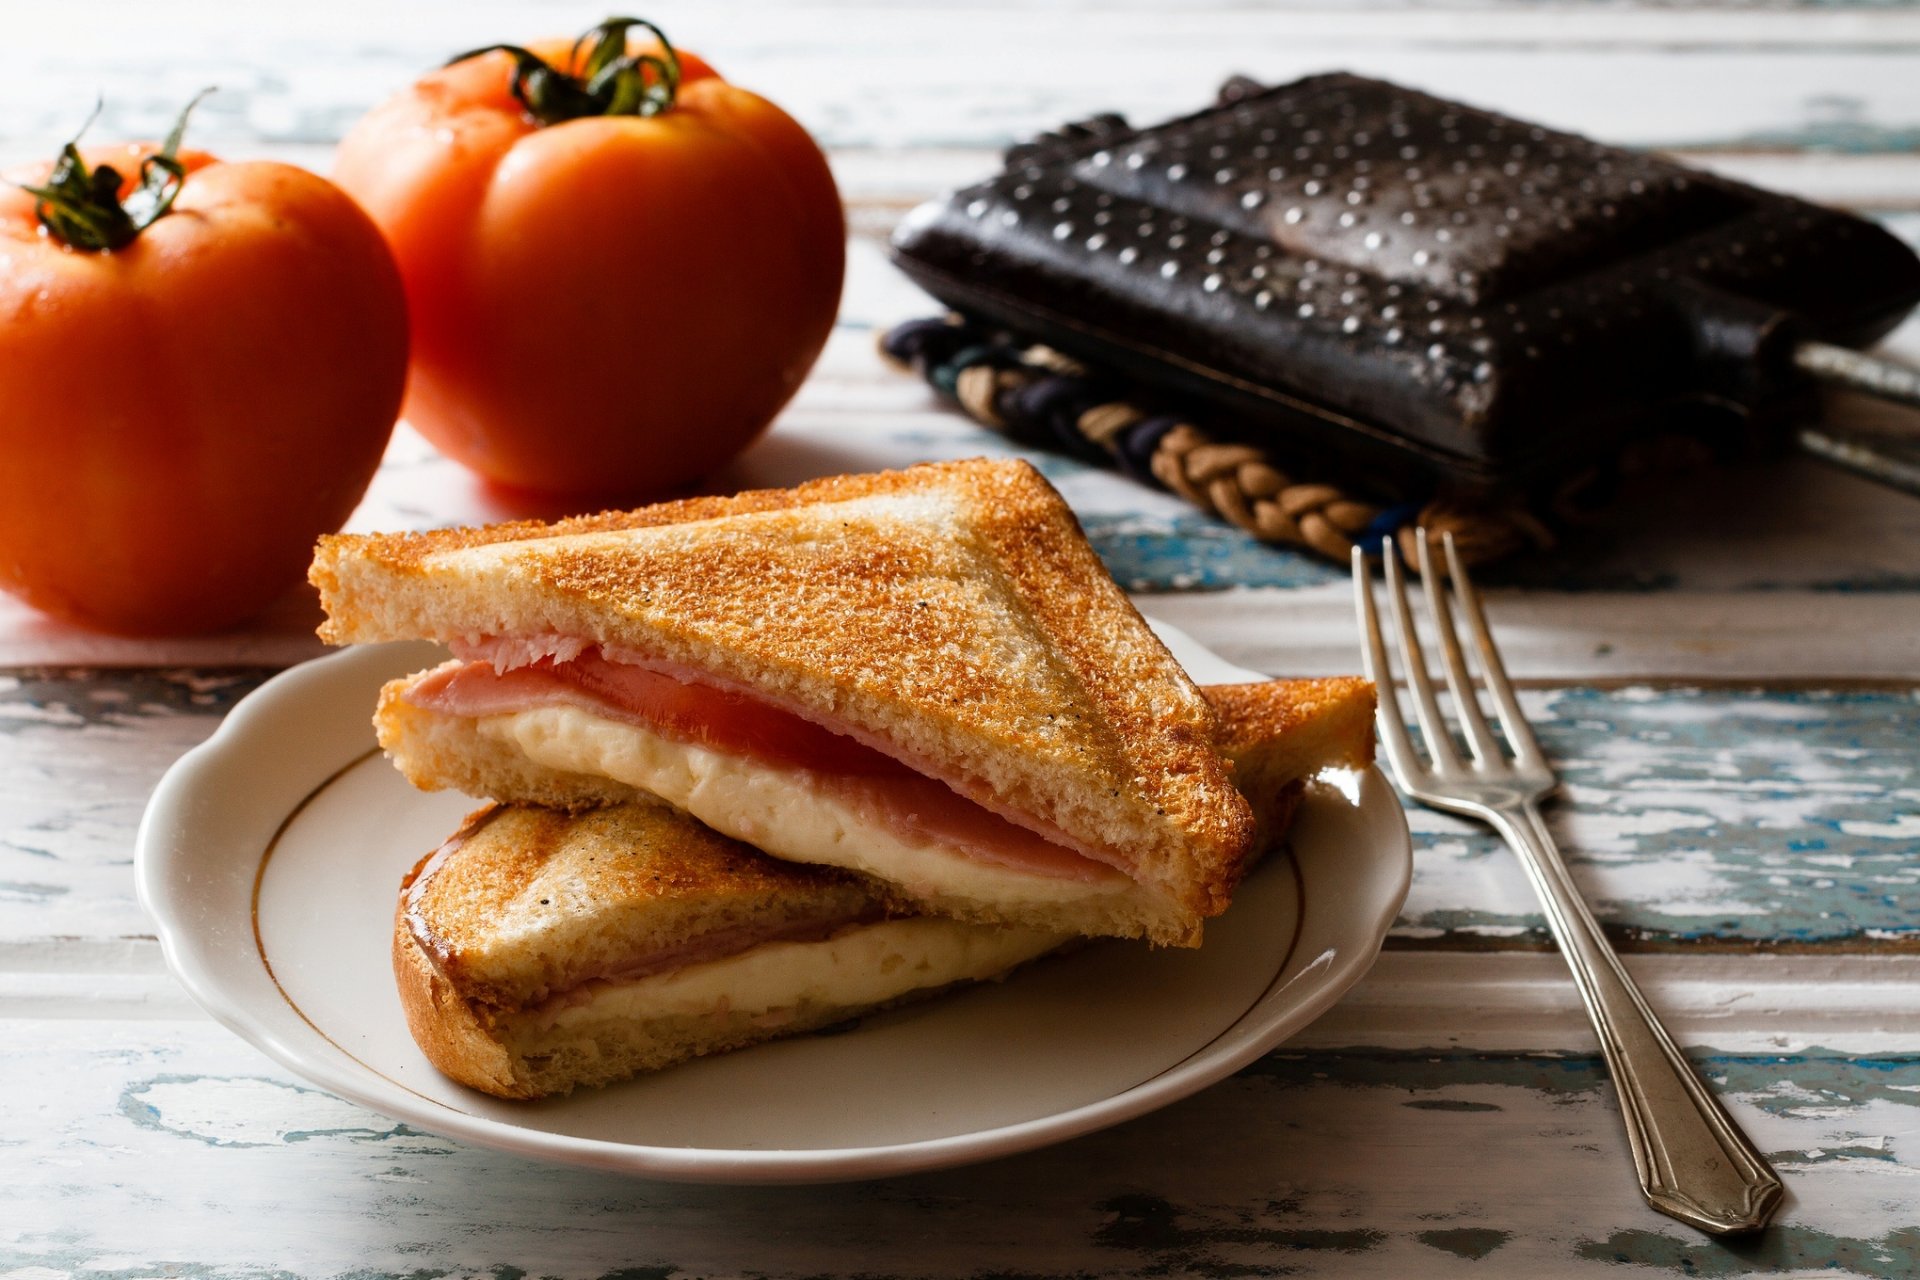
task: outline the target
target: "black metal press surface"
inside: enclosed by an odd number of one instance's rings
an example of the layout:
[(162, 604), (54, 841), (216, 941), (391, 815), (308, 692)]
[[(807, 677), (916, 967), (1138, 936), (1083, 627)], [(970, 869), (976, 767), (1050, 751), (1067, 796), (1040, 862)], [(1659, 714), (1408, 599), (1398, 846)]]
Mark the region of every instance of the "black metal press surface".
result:
[(1609, 454), (1637, 433), (1678, 429), (1745, 438), (1773, 436), (1811, 413), (1811, 383), (1794, 369), (1792, 349), (1805, 338), (1860, 344), (1880, 336), (1920, 301), (1920, 260), (1891, 236), (1865, 220), (1639, 154), (1353, 75), (1328, 73), (1267, 90), (1230, 82), (1216, 107), (1148, 129), (1104, 116), (1012, 150), (1004, 173), (916, 210), (894, 240), (897, 263), (945, 303), (1175, 394), (1215, 403), (1249, 438), (1287, 450), (1342, 458), (1378, 473), (1485, 486), (1534, 481)]

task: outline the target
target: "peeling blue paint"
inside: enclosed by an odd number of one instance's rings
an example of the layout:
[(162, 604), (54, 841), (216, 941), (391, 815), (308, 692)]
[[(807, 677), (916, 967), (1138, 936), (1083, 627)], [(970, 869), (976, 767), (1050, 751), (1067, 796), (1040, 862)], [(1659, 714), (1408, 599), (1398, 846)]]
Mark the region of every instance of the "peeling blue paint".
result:
[(1081, 516), (1089, 540), (1117, 581), (1130, 591), (1179, 591), (1222, 590), (1235, 587), (1293, 588), (1346, 580), (1347, 570), (1306, 552), (1264, 544), (1232, 526), (1199, 514), (1165, 518), (1090, 514)]
[[(1256, 1078), (1285, 1089), (1319, 1088), (1331, 1083), (1351, 1088), (1384, 1088), (1408, 1094), (1411, 1102), (1430, 1101), (1444, 1104), (1424, 1109), (1465, 1109), (1444, 1105), (1455, 1100), (1429, 1097), (1447, 1090), (1489, 1086), (1517, 1088), (1568, 1102), (1610, 1086), (1603, 1059), (1597, 1054), (1556, 1051), (1482, 1051), (1459, 1049), (1362, 1049), (1298, 1052), (1277, 1051), (1240, 1071), (1240, 1078)], [(1688, 1059), (1717, 1092), (1739, 1096), (1750, 1104), (1775, 1115), (1794, 1117), (1885, 1104), (1908, 1108), (1920, 1106), (1920, 1053), (1865, 1057), (1818, 1048), (1789, 1054), (1737, 1054), (1689, 1050)]]
[[(1216, 1276), (1289, 1274), (1283, 1260), (1296, 1253), (1355, 1254), (1372, 1251), (1388, 1241), (1388, 1233), (1371, 1228), (1319, 1229), (1279, 1224), (1240, 1216), (1224, 1217), (1218, 1205), (1177, 1205), (1156, 1195), (1132, 1194), (1113, 1197), (1099, 1206), (1105, 1219), (1093, 1237), (1095, 1244), (1145, 1257), (1145, 1262), (1120, 1274), (1153, 1276), (1198, 1274)], [(1228, 1252), (1239, 1262), (1226, 1264), (1221, 1255)], [(1260, 1258), (1258, 1265), (1243, 1260)]]
[[(1536, 695), (1548, 713), (1533, 716), (1538, 738), (1561, 772), (1566, 797), (1549, 808), (1548, 819), (1604, 924), (1644, 946), (1726, 943), (1825, 946), (1872, 937), (1877, 948), (1920, 945), (1920, 806), (1910, 798), (1920, 794), (1920, 704), (1912, 690), (1605, 689), (1577, 686)], [(1537, 912), (1513, 913), (1433, 901), (1418, 874), (1396, 937), (1429, 945), (1435, 934), (1499, 939), (1501, 945), (1544, 945), (1545, 924)], [(1476, 824), (1435, 816), (1417, 823), (1416, 850), (1427, 864), (1509, 856), (1498, 838)], [(1682, 860), (1690, 864), (1686, 890), (1656, 891)], [(1641, 897), (1609, 897), (1605, 885), (1631, 886)]]
[(71, 892), (71, 887), (66, 885), (39, 883), (20, 881), (0, 881), (0, 898), (9, 898), (25, 901), (40, 901), (63, 896)]
[[(192, 1085), (241, 1083), (298, 1094), (331, 1098), (325, 1091), (261, 1077), (222, 1077), (182, 1074), (160, 1074), (132, 1082), (122, 1090), (117, 1110), (138, 1127), (192, 1139), (215, 1148), (258, 1148), (299, 1144), (321, 1138), (345, 1139), (354, 1142), (381, 1142), (399, 1138), (418, 1138), (426, 1135), (400, 1122), (382, 1127), (374, 1125), (286, 1131), (269, 1142), (220, 1137), (169, 1121), (162, 1110), (149, 1101), (146, 1095), (156, 1088), (168, 1085)], [(368, 1120), (380, 1119), (368, 1111)]]
[(152, 717), (177, 714), (222, 715), (276, 672), (264, 667), (211, 671), (184, 669), (144, 669), (30, 668), (8, 671), (8, 679), (0, 684), (0, 736), (56, 729), (83, 730), (102, 725), (134, 724)]
[(1447, 1230), (1433, 1230), (1419, 1233), (1418, 1239), (1428, 1246), (1472, 1260), (1482, 1259), (1512, 1238), (1511, 1233), (1501, 1230), (1482, 1228), (1462, 1228)]
[(1792, 1167), (1854, 1162), (1864, 1160), (1879, 1162), (1898, 1167), (1901, 1163), (1895, 1152), (1887, 1146), (1875, 1145), (1842, 1145), (1808, 1150), (1788, 1150), (1771, 1152), (1768, 1157), (1775, 1165)]
[[(1567, 794), (1548, 814), (1600, 917), (1616, 937), (1640, 949), (1705, 945), (1920, 948), (1920, 826), (1919, 801), (1920, 763), (1920, 695), (1909, 689), (1768, 690), (1570, 687), (1526, 694), (1537, 733), (1562, 772)], [(1506, 877), (1519, 884), (1504, 846), (1485, 828), (1426, 813), (1414, 821), (1420, 873), (1390, 946), (1545, 947), (1549, 940), (1531, 900), (1509, 895), (1496, 904), (1463, 890), (1460, 877)], [(160, 714), (216, 718), (270, 674), (264, 671), (47, 670), (21, 673), (17, 686), (0, 689), (0, 703), (54, 713), (0, 718), (0, 733), (65, 733), (71, 725), (120, 726)], [(22, 828), (0, 842), (0, 895), (36, 902), (55, 900), (69, 890)], [(1249, 544), (1247, 555), (1287, 562), (1289, 554)]]
[[(1371, 1260), (1416, 1258), (1428, 1250), (1476, 1261), (1536, 1235), (1504, 1206), (1462, 1202), (1434, 1215), (1340, 1199), (1340, 1190), (1297, 1168), (1220, 1183), (1208, 1176), (1170, 1189), (1148, 1161), (1136, 1170), (1096, 1169), (1085, 1158), (1091, 1147), (1007, 1162), (1013, 1188), (1036, 1171), (1058, 1181), (1046, 1220), (1056, 1240), (1049, 1271), (984, 1270), (929, 1254), (912, 1274), (1152, 1277), (1321, 1274)], [(666, 1188), (574, 1170), (552, 1170), (482, 1151), (469, 1151), (436, 1172), (410, 1165), (437, 1185), (379, 1189), (369, 1201), (392, 1220), (460, 1198), (471, 1187), (510, 1197), (519, 1180), (536, 1179), (551, 1203), (571, 1205), (573, 1227), (591, 1223), (579, 1273), (607, 1280), (655, 1280), (712, 1273), (689, 1258), (672, 1265), (644, 1234), (625, 1241), (605, 1224), (624, 1217), (642, 1232), (662, 1214), (725, 1215), (759, 1207), (769, 1213), (832, 1214), (877, 1232), (970, 1230), (1008, 1209), (992, 1173), (956, 1171), (854, 1186), (816, 1189)], [(1471, 1088), (1477, 1100), (1515, 1089), (1542, 1094), (1552, 1104), (1586, 1108), (1610, 1127), (1604, 1068), (1596, 1054), (1357, 1049), (1273, 1053), (1224, 1087), (1252, 1092), (1234, 1106), (1267, 1113), (1261, 1089), (1300, 1090), (1276, 1114), (1324, 1105), (1326, 1089), (1385, 1090), (1384, 1100), (1445, 1100)], [(1830, 1266), (1845, 1276), (1905, 1277), (1917, 1239), (1911, 1229), (1868, 1219), (1875, 1234), (1852, 1238), (1790, 1223), (1752, 1241), (1729, 1245), (1651, 1226), (1563, 1242), (1566, 1267), (1583, 1259), (1686, 1274), (1739, 1274), (1741, 1268)], [(1695, 1054), (1717, 1089), (1749, 1106), (1806, 1107), (1822, 1133), (1886, 1122), (1880, 1103), (1920, 1106), (1920, 1053), (1861, 1058), (1818, 1048), (1795, 1054)], [(127, 1280), (159, 1268), (191, 1280), (211, 1280), (212, 1271), (151, 1256), (147, 1272), (81, 1265), (102, 1255), (94, 1237), (40, 1232), (25, 1240), (35, 1252), (0, 1250), (15, 1265), (40, 1265)], [(220, 1147), (272, 1145), (231, 1142), (169, 1122), (147, 1101), (158, 1085), (231, 1084), (314, 1092), (256, 1076), (164, 1074), (144, 1078), (123, 1093), (121, 1113), (140, 1127)], [(387, 1240), (386, 1265), (340, 1273), (368, 1280), (446, 1280), (457, 1274), (512, 1280), (521, 1273), (507, 1264), (459, 1266), (410, 1237)], [(553, 1224), (510, 1217), (500, 1223), (495, 1258), (522, 1252)], [(336, 1136), (362, 1151), (386, 1135), (371, 1130), (331, 1128), (289, 1138)], [(1872, 1136), (1862, 1132), (1833, 1150), (1835, 1161), (1877, 1153)], [(404, 1145), (391, 1143), (353, 1166), (374, 1176)], [(273, 1268), (229, 1265), (218, 1273), (254, 1280), (288, 1273)], [(775, 1261), (728, 1272), (771, 1276), (802, 1274)], [(1782, 1164), (1822, 1157), (1822, 1152), (1769, 1152)], [(1468, 1113), (1453, 1121), (1469, 1132), (1484, 1119)], [(1181, 1120), (1167, 1119), (1162, 1132), (1189, 1135)], [(316, 1186), (345, 1186), (336, 1167)], [(408, 1269), (393, 1264), (416, 1257), (424, 1265)], [(1396, 1226), (1371, 1215), (1384, 1209)]]
[(1920, 125), (1880, 123), (1865, 117), (1866, 104), (1859, 99), (1836, 95), (1811, 104), (1821, 117), (1792, 127), (1751, 131), (1729, 140), (1734, 148), (1754, 148), (1773, 151), (1796, 151), (1861, 155), (1920, 152)]
[(1714, 1277), (1751, 1274), (1757, 1271), (1834, 1274), (1868, 1277), (1910, 1277), (1920, 1273), (1920, 1227), (1902, 1227), (1876, 1239), (1848, 1239), (1806, 1227), (1774, 1226), (1752, 1237), (1707, 1242), (1698, 1237), (1639, 1229), (1619, 1231), (1604, 1239), (1583, 1242), (1576, 1251), (1582, 1258), (1633, 1266), (1637, 1272), (1660, 1269), (1684, 1276)]

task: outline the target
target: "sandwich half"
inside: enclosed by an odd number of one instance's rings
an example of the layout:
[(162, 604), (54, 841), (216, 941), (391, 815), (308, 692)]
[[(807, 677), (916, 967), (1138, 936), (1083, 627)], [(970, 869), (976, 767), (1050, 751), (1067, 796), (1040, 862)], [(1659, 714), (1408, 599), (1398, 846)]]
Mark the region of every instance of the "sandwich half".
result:
[(1201, 691), (1219, 718), (1218, 747), (1233, 765), (1235, 783), (1249, 801), (1257, 825), (1252, 856), (1256, 859), (1283, 843), (1304, 788), (1314, 777), (1329, 769), (1358, 770), (1370, 766), (1374, 758), (1375, 691), (1372, 682), (1360, 677), (1332, 677), (1205, 685)]
[(1195, 946), (1204, 919), (1223, 910), (1253, 840), (1253, 817), (1215, 746), (1212, 710), (1104, 570), (1060, 496), (1026, 463), (972, 460), (675, 503), (563, 522), (322, 540), (311, 575), (330, 615), (320, 634), (336, 644), (426, 637), (447, 643), (456, 660), (386, 688), (375, 719), (383, 747), (415, 784), (510, 801), (573, 808), (652, 796), (780, 859), (855, 870), (921, 910), (966, 920)]
[(407, 877), (396, 916), (392, 955), (402, 1003), (413, 1037), (436, 1068), (460, 1083), (506, 1098), (531, 1099), (616, 1081), (692, 1058), (808, 1031), (955, 984), (993, 978), (1064, 943), (1066, 935), (1012, 926), (983, 926), (905, 912), (860, 878), (839, 871), (771, 860), (663, 805), (634, 802), (572, 813), (529, 806), (495, 806), (479, 811)]
[[(871, 881), (842, 871), (772, 860), (664, 805), (632, 802), (579, 812), (498, 804), (479, 811), (407, 877), (396, 912), (391, 953), (411, 1034), (435, 1067), (458, 1082), (506, 1098), (531, 1099), (613, 1082), (689, 1059), (812, 1030), (961, 984), (993, 979), (1074, 939), (1066, 933), (917, 914)], [(1233, 759), (1258, 819), (1255, 856), (1283, 844), (1306, 775), (1324, 766), (1358, 766), (1371, 756), (1371, 688), (1363, 681), (1275, 681), (1206, 690), (1223, 711), (1221, 747)]]

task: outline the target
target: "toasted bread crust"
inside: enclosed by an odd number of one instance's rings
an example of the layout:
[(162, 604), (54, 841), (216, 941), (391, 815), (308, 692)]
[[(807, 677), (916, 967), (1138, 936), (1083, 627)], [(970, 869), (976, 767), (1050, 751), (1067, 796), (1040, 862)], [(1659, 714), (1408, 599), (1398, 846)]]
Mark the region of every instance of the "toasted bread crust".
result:
[(772, 935), (794, 927), (835, 926), (888, 913), (888, 901), (860, 879), (834, 870), (772, 860), (660, 804), (639, 802), (572, 814), (530, 806), (495, 806), (479, 811), (408, 879), (404, 896), (406, 922), (440, 978), (462, 997), (500, 1006), (526, 1005), (616, 971), (635, 957), (745, 932)]
[[(474, 530), (322, 540), (311, 574), (331, 615), (321, 634), (332, 642), (557, 634), (628, 649), (714, 673), (888, 740), (979, 794), (1046, 817), (1078, 839), (1109, 851), (1144, 888), (1166, 899), (1184, 934), (1223, 908), (1253, 835), (1253, 818), (1214, 746), (1213, 714), (1099, 563), (1061, 499), (1027, 464), (973, 460), (683, 502), (544, 525), (521, 523)], [(509, 788), (483, 781), (480, 790), (501, 796)]]
[(473, 1005), (444, 978), (417, 943), (407, 922), (404, 895), (396, 907), (392, 957), (397, 989), (410, 1033), (432, 1066), (461, 1084), (504, 1098), (529, 1099), (540, 1096), (523, 1067), (484, 1026)]
[[(1201, 692), (1220, 709), (1221, 752), (1233, 762), (1236, 782), (1256, 820), (1257, 835), (1249, 857), (1236, 867), (1226, 885), (1231, 890), (1253, 860), (1283, 843), (1300, 779), (1327, 767), (1359, 767), (1372, 756), (1372, 687), (1365, 679), (1341, 678), (1207, 686)], [(561, 771), (533, 762), (508, 741), (476, 732), (473, 721), (417, 708), (397, 695), (406, 681), (396, 681), (385, 691), (376, 720), (381, 740), (402, 772), (427, 789), (450, 787), (515, 803), (570, 810), (646, 799), (644, 793), (602, 776)], [(918, 909), (974, 922), (1002, 921), (1087, 934), (1146, 937), (1162, 945), (1199, 946), (1201, 931), (1156, 894), (1144, 892), (1077, 903), (1016, 909), (947, 896), (924, 897), (914, 904)]]
[(526, 1101), (570, 1093), (576, 1088), (604, 1086), (701, 1057), (815, 1031), (890, 1008), (935, 997), (949, 987), (929, 987), (911, 991), (891, 1000), (851, 1007), (821, 1006), (795, 1010), (789, 1020), (774, 1024), (710, 1013), (629, 1022), (609, 1021), (576, 1033), (559, 1036), (531, 1033), (525, 1015), (464, 998), (435, 970), (429, 957), (418, 947), (403, 918), (397, 917), (392, 946), (394, 972), (403, 1009), (412, 1037), (432, 1066), (458, 1083), (504, 1099)]
[(390, 681), (382, 690), (374, 720), (378, 740), (400, 772), (421, 790), (453, 790), (478, 798), (567, 810), (574, 810), (648, 799), (642, 792), (606, 777), (563, 771), (536, 763), (510, 744), (475, 734), (473, 719), (446, 715), (414, 706), (401, 696), (409, 680)]
[(1364, 769), (1373, 762), (1375, 689), (1370, 681), (1355, 676), (1205, 685), (1201, 691), (1220, 717), (1219, 748), (1234, 764), (1236, 784), (1247, 798), (1257, 821), (1255, 843), (1244, 869), (1282, 845), (1308, 779), (1327, 768)]
[[(417, 708), (394, 693), (403, 681), (391, 684), (375, 720), (380, 739), (399, 771), (423, 789), (456, 789), (478, 796), (488, 795), (504, 804), (573, 812), (633, 803), (658, 804), (648, 793), (604, 776), (556, 769), (533, 761), (507, 738), (476, 731), (475, 721)], [(845, 872), (865, 885), (868, 892), (902, 907), (974, 923), (1004, 923), (1097, 936), (1144, 937), (1162, 946), (1199, 946), (1202, 929), (1164, 896), (1146, 889), (1062, 904), (1010, 904), (927, 891), (908, 899), (894, 886)]]
[[(577, 817), (551, 811), (483, 809), (449, 843), (448, 865), (430, 876), (418, 910), (434, 914), (424, 929), (408, 916), (409, 890), (423, 871), (409, 877), (396, 912), (392, 951), (400, 998), (412, 1034), (432, 1065), (458, 1082), (503, 1098), (530, 1099), (611, 1082), (689, 1058), (817, 1028), (848, 1017), (850, 1010), (807, 1010), (777, 1028), (704, 1017), (629, 1025), (608, 1024), (557, 1043), (543, 1042), (533, 1058), (512, 1046), (527, 1039), (515, 999), (535, 998), (554, 983), (549, 958), (556, 947), (581, 971), (582, 943), (556, 936), (530, 946), (523, 927), (491, 958), (480, 954), (565, 849), (593, 865), (581, 909), (605, 912), (604, 900), (629, 895), (639, 917), (673, 916), (674, 899), (703, 896), (751, 905), (766, 895), (792, 897), (846, 879), (829, 872), (759, 859), (683, 817), (643, 805)], [(1362, 767), (1372, 759), (1372, 686), (1364, 680), (1344, 678), (1207, 686), (1202, 692), (1220, 711), (1220, 748), (1232, 760), (1259, 826), (1249, 864), (1281, 846), (1304, 793), (1304, 776), (1324, 767)], [(599, 862), (600, 854), (652, 838), (664, 843), (659, 860), (680, 865), (656, 883), (648, 856), (635, 865), (615, 867)], [(555, 796), (606, 781), (556, 774), (546, 785)], [(471, 747), (476, 736), (452, 723), (453, 740)], [(421, 933), (444, 942), (431, 954), (419, 944)]]
[[(839, 1003), (811, 990), (794, 1005), (732, 1008), (738, 992), (723, 990), (714, 1002), (643, 1016), (622, 1012), (616, 1000), (626, 983), (752, 952), (763, 944), (816, 943), (864, 928), (900, 925), (851, 876), (767, 859), (660, 805), (639, 803), (570, 814), (528, 807), (491, 806), (472, 815), (455, 835), (418, 865), (402, 884), (391, 939), (391, 958), (403, 1011), (413, 1039), (436, 1069), (460, 1083), (503, 1098), (531, 1099), (612, 1082), (702, 1056), (820, 1028), (880, 1008), (935, 994), (939, 987), (903, 990), (884, 1000), (858, 996)], [(892, 973), (910, 982), (923, 972), (909, 952), (855, 976)], [(1042, 934), (1016, 940), (1015, 964), (1065, 940)], [(969, 977), (977, 980), (1003, 972), (1009, 961), (989, 948), (990, 967)], [(655, 970), (646, 961), (664, 951), (667, 961)]]
[(1365, 768), (1374, 759), (1374, 719), (1376, 696), (1372, 682), (1360, 677), (1330, 677), (1206, 685), (1201, 689), (1219, 719), (1218, 749), (1235, 763), (1237, 780), (1244, 782), (1249, 771), (1285, 779), (1306, 776), (1325, 768)]
[(797, 1021), (772, 1029), (700, 1016), (613, 1029), (605, 1044), (564, 1039), (531, 1057), (524, 1048), (535, 1022), (526, 1011), (552, 994), (618, 971), (638, 950), (666, 949), (744, 928), (775, 933), (790, 922), (846, 923), (885, 915), (884, 901), (853, 878), (827, 869), (779, 863), (714, 833), (684, 815), (645, 801), (573, 814), (531, 807), (488, 806), (469, 816), (458, 832), (408, 874), (396, 908), (391, 957), (403, 1010), (414, 1040), (437, 1070), (463, 1084), (503, 1098), (530, 1099), (622, 1078), (696, 1056), (812, 1028)]
[[(581, 1035), (542, 1045), (532, 1056), (514, 1047), (526, 1035), (521, 1014), (462, 996), (416, 941), (401, 912), (396, 921), (392, 952), (397, 987), (410, 1033), (428, 1061), (443, 1074), (461, 1084), (504, 1099), (527, 1101), (616, 1082), (695, 1058), (818, 1029), (874, 1009), (821, 1009), (778, 1026), (756, 1026), (745, 1020), (716, 1019), (708, 1015), (604, 1027), (599, 1036)], [(918, 991), (896, 1003), (937, 993)]]

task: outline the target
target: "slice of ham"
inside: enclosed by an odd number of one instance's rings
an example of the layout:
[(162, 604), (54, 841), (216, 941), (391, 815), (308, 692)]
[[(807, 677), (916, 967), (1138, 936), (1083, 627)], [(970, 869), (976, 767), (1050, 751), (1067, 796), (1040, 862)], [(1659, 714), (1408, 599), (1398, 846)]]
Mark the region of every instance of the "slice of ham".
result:
[(795, 786), (829, 795), (912, 843), (944, 845), (979, 861), (1042, 876), (1090, 883), (1121, 878), (1104, 851), (1080, 846), (1040, 817), (987, 807), (870, 741), (862, 741), (736, 687), (722, 687), (681, 669), (637, 660), (613, 661), (606, 653), (561, 639), (546, 643), (521, 639), (455, 646), (464, 663), (428, 672), (405, 692), (409, 703), (444, 714), (480, 718), (563, 704), (636, 725), (672, 739), (751, 760), (790, 775)]

